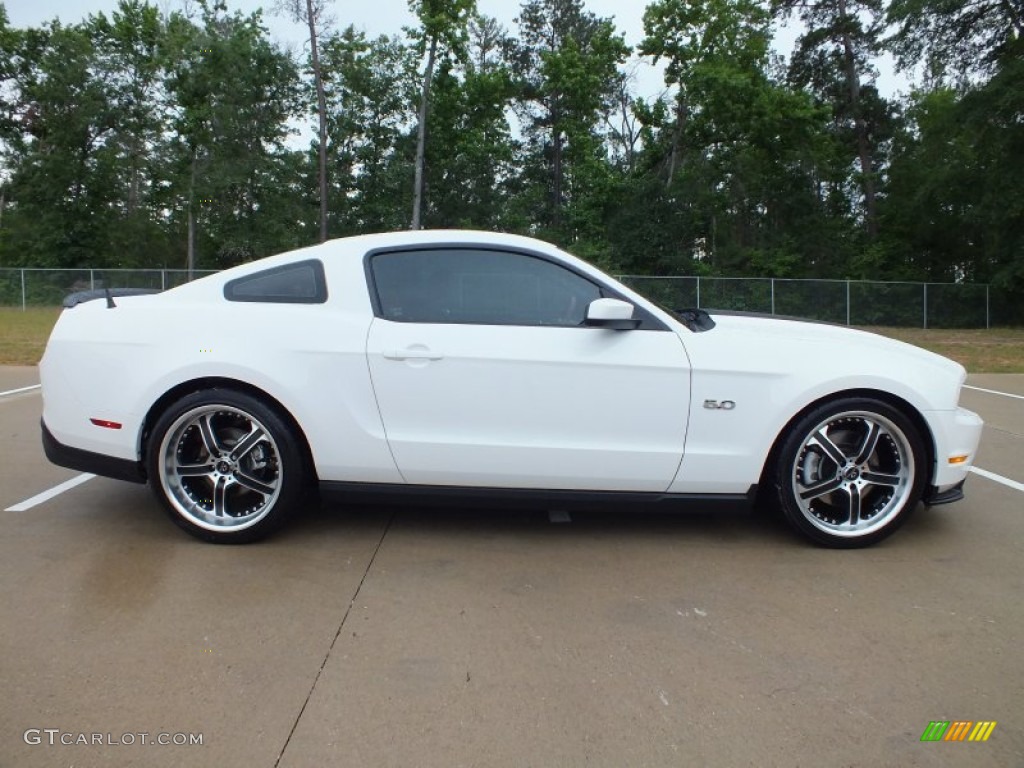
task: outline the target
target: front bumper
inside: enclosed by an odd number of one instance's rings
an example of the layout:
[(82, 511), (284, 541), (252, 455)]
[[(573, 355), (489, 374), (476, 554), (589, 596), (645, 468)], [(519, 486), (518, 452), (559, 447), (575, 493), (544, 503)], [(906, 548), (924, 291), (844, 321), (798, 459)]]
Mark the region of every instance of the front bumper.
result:
[(963, 486), (966, 480), (962, 480), (953, 486), (942, 490), (936, 486), (932, 486), (926, 491), (922, 500), (925, 505), (934, 506), (956, 502), (964, 498)]
[[(962, 486), (975, 459), (983, 428), (983, 421), (976, 413), (963, 408), (949, 411), (931, 411), (924, 414), (931, 429), (935, 447), (934, 468), (930, 483), (937, 497), (943, 497), (948, 493)], [(967, 456), (966, 460), (950, 463), (951, 458)], [(957, 499), (950, 497), (944, 504)]]

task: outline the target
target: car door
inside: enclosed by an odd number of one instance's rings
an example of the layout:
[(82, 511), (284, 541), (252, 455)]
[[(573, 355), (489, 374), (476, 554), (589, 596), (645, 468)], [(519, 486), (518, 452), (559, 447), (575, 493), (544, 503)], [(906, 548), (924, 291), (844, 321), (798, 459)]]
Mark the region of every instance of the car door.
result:
[(652, 317), (637, 330), (611, 330), (583, 325), (588, 303), (604, 293), (597, 281), (545, 256), (490, 248), (447, 247), (379, 252), (368, 255), (367, 274), (376, 311), (367, 339), (368, 366), (388, 441), (404, 481), (413, 484), (515, 488), (638, 491), (665, 491), (675, 474), (683, 453), (689, 405), (689, 365), (680, 338)]

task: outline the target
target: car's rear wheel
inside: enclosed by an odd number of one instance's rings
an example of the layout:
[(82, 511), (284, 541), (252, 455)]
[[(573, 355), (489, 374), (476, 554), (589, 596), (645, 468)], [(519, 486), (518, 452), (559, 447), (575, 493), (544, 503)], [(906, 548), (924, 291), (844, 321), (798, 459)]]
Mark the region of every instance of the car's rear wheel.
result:
[(903, 413), (884, 402), (869, 398), (848, 398), (820, 406), (799, 419), (785, 436), (775, 463), (774, 481), (782, 513), (793, 527), (819, 544), (841, 549), (868, 546), (890, 535), (905, 522), (920, 500), (927, 475), (926, 454), (923, 440), (917, 428)]
[(179, 400), (162, 414), (152, 429), (147, 459), (151, 487), (174, 521), (190, 534), (215, 543), (247, 543), (261, 538), (280, 527), (301, 498), (305, 474), (303, 457), (286, 422), (276, 411), (249, 394), (228, 389), (212, 389), (194, 393)]

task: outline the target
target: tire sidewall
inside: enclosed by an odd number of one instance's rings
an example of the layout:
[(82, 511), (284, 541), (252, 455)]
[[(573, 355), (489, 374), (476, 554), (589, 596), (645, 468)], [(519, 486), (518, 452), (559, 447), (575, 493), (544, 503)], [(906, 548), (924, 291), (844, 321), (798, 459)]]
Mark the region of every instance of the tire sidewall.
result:
[[(823, 404), (811, 410), (797, 420), (786, 433), (774, 462), (773, 483), (775, 487), (778, 507), (789, 524), (799, 532), (820, 545), (835, 548), (857, 548), (872, 545), (889, 536), (902, 526), (920, 502), (928, 475), (927, 454), (924, 441), (919, 429), (903, 412), (883, 401), (866, 397), (848, 397)], [(833, 417), (846, 412), (861, 412), (879, 416), (895, 425), (904, 435), (913, 460), (913, 476), (902, 507), (881, 527), (861, 535), (841, 536), (824, 531), (808, 520), (794, 495), (792, 473), (797, 456), (814, 428)]]
[[(294, 511), (302, 496), (307, 475), (305, 463), (292, 429), (276, 409), (249, 394), (229, 388), (212, 388), (195, 392), (176, 401), (160, 415), (148, 437), (146, 449), (146, 464), (150, 487), (165, 510), (177, 525), (197, 538), (214, 543), (249, 543), (263, 538), (278, 529)], [(162, 461), (161, 448), (169, 431), (180, 417), (192, 410), (203, 406), (222, 406), (240, 410), (263, 425), (277, 446), (281, 475), (281, 489), (271, 507), (256, 523), (238, 530), (213, 530), (200, 526), (181, 513), (170, 499), (170, 492), (163, 484), (160, 466)]]

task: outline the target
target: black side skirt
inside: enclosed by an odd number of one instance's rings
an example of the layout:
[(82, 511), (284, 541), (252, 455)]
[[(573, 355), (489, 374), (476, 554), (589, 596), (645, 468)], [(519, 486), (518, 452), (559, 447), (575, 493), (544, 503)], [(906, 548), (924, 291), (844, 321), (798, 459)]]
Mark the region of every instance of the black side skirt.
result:
[(672, 511), (713, 509), (717, 511), (749, 511), (753, 506), (757, 493), (757, 485), (752, 485), (746, 494), (679, 494), (609, 491), (583, 491), (552, 489), (530, 489), (389, 484), (329, 481), (320, 481), (319, 486), (322, 496), (332, 501), (354, 504), (409, 504), (423, 506), (442, 506), (520, 508), (550, 508), (570, 510), (579, 510), (612, 505), (618, 508), (664, 508)]
[[(747, 511), (752, 508), (757, 494), (757, 485), (752, 485), (746, 494), (679, 494), (609, 491), (592, 491), (387, 484), (354, 482), (320, 481), (319, 486), (322, 495), (331, 500), (354, 504), (382, 504), (397, 503), (430, 506), (445, 506), (519, 508), (552, 508), (578, 510), (612, 505), (618, 508), (663, 508), (667, 510), (684, 510)], [(47, 458), (56, 465), (116, 479), (139, 483), (147, 482), (145, 470), (141, 462), (117, 458), (62, 445), (41, 421), (43, 447)]]
[(116, 458), (67, 446), (58, 442), (41, 419), (42, 442), (45, 453), (49, 461), (57, 465), (76, 470), (121, 480), (142, 483), (146, 483), (146, 474), (140, 462)]

